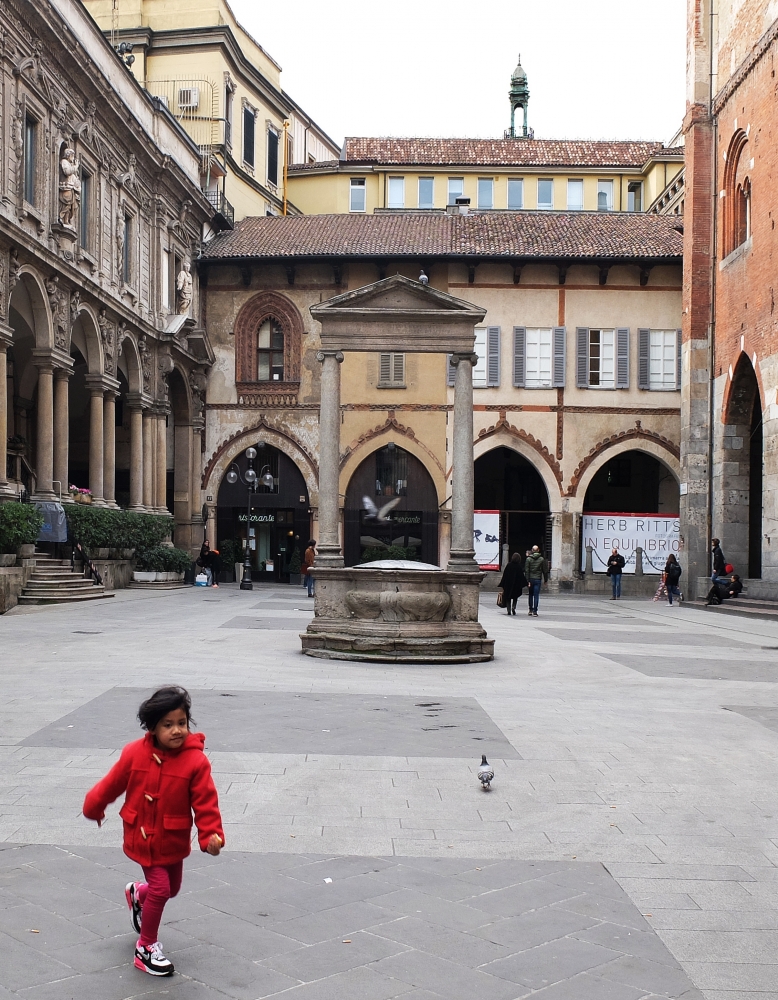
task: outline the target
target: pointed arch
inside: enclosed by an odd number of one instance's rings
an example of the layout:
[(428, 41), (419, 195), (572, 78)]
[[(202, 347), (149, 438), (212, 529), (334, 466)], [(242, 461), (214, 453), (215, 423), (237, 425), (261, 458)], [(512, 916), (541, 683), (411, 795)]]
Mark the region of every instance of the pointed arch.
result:
[(599, 470), (612, 459), (628, 451), (641, 451), (657, 459), (665, 465), (679, 482), (681, 474), (680, 457), (680, 449), (672, 441), (652, 432), (638, 427), (608, 438), (598, 443), (581, 462), (572, 477), (569, 492), (571, 496), (584, 497), (592, 480)]
[(727, 151), (723, 182), (723, 255), (727, 256), (745, 242), (750, 235), (750, 211), (751, 185), (745, 169), (748, 157), (744, 155), (748, 142), (748, 135), (743, 129), (736, 129), (732, 136)]

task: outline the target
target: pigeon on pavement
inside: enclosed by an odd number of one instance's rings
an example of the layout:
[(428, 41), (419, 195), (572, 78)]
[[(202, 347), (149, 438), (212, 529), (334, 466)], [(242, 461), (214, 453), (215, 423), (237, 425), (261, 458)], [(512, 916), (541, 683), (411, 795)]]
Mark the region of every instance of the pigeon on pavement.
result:
[(489, 791), (491, 783), (494, 777), (494, 772), (493, 767), (489, 764), (485, 755), (482, 755), (481, 760), (481, 764), (478, 769), (477, 774), (484, 791)]

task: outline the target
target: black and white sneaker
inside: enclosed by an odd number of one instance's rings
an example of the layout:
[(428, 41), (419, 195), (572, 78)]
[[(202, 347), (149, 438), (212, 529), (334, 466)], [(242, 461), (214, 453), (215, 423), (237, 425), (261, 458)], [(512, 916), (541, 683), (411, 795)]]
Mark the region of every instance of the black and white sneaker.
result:
[(140, 934), (141, 928), (142, 906), (137, 897), (137, 888), (140, 883), (130, 882), (125, 886), (125, 895), (128, 906), (130, 910), (132, 923), (134, 930)]
[(155, 976), (171, 976), (174, 972), (174, 965), (163, 955), (161, 942), (156, 942), (148, 947), (142, 946), (138, 941), (135, 951), (134, 966), (140, 970)]

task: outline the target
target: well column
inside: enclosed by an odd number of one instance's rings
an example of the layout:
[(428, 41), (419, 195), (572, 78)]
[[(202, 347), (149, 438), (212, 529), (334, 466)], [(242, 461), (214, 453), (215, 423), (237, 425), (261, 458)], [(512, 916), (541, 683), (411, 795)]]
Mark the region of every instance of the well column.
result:
[(322, 364), (320, 418), (319, 515), (319, 542), (316, 559), (317, 566), (337, 568), (344, 565), (339, 536), (340, 519), (339, 500), (340, 446), (340, 366), (345, 356), (339, 351), (319, 351), (316, 358)]
[(448, 566), (451, 571), (479, 572), (473, 545), (474, 518), (473, 513), (474, 478), (473, 437), (473, 389), (472, 370), (477, 361), (477, 355), (473, 352), (452, 354), (450, 362), (456, 368), (454, 395), (453, 436), (452, 458), (453, 462), (451, 550)]

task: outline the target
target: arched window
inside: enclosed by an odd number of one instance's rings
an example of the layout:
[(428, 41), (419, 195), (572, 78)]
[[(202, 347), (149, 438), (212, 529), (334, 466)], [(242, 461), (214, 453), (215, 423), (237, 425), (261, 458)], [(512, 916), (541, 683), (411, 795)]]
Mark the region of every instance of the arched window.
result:
[(751, 184), (746, 172), (748, 165), (746, 149), (748, 142), (748, 136), (742, 129), (738, 129), (732, 137), (727, 151), (724, 175), (723, 224), (723, 255), (726, 256), (745, 243), (751, 237)]
[(751, 233), (750, 190), (750, 181), (747, 177), (742, 184), (738, 184), (736, 191), (735, 208), (736, 217), (735, 224), (735, 237), (736, 241), (735, 246), (739, 246), (746, 242), (750, 237)]
[(303, 326), (302, 317), (293, 303), (283, 295), (273, 290), (256, 294), (242, 306), (235, 320), (235, 378), (239, 394), (284, 394), (295, 393), (299, 390)]
[(281, 325), (274, 317), (269, 317), (260, 324), (257, 336), (257, 381), (284, 381), (284, 333)]

